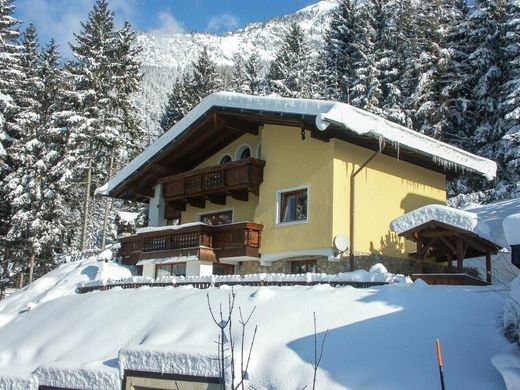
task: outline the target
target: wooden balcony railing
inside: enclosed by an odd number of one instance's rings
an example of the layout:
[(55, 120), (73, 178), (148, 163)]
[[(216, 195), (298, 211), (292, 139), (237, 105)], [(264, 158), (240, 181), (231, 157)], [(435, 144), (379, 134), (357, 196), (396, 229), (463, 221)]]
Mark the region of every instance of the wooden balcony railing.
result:
[(120, 238), (123, 263), (128, 264), (135, 264), (140, 260), (151, 258), (196, 255), (202, 260), (215, 261), (220, 258), (245, 256), (258, 257), (261, 240), (261, 232), (264, 225), (248, 222), (214, 226), (201, 224), (176, 227), (170, 229), (146, 232)]
[(211, 200), (217, 197), (225, 203), (225, 196), (230, 195), (238, 199), (247, 200), (247, 195), (249, 191), (258, 195), (259, 187), (263, 180), (263, 169), (265, 165), (265, 161), (259, 160), (252, 158), (232, 162), (221, 165), (193, 170), (159, 179), (159, 183), (163, 184), (163, 193), (166, 200), (170, 202), (179, 202), (201, 205), (194, 200), (207, 199)]

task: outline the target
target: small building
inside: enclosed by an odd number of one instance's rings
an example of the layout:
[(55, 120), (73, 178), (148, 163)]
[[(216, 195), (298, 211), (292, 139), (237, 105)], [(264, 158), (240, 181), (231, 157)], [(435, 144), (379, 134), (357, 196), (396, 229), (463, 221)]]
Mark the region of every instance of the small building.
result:
[(397, 217), (424, 205), (446, 203), (446, 175), (468, 174), (492, 180), (497, 164), (343, 103), (268, 96), (264, 97), (222, 92), (211, 95), (111, 179), (103, 189), (106, 196), (149, 203), (149, 224), (135, 234), (121, 238), (123, 263), (141, 266), (143, 275), (155, 277), (166, 275), (194, 275), (269, 272), (297, 273), (306, 272), (333, 273), (368, 267), (377, 262), (383, 262), (391, 272), (409, 273), (415, 268), (414, 243), (389, 230), (389, 223)]
[[(460, 284), (467, 279), (464, 273), (464, 259), (481, 257), (485, 258), (485, 267), (486, 279), (487, 283), (492, 283), (492, 255), (503, 249), (509, 252), (511, 256), (510, 264), (520, 268), (520, 199), (516, 198), (484, 205), (470, 206), (463, 210), (441, 205), (428, 205), (409, 212), (395, 219), (390, 225), (391, 230), (400, 236), (416, 243), (415, 255), (418, 261), (416, 265), (416, 273), (432, 284)], [(442, 263), (446, 265), (446, 274), (428, 275), (423, 275), (425, 259), (430, 263)], [(456, 269), (452, 264), (456, 259)]]

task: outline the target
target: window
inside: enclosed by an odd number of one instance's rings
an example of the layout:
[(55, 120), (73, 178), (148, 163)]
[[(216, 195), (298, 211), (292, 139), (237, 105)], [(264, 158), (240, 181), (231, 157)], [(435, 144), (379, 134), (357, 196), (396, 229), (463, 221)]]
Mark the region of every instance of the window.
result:
[(241, 144), (237, 149), (235, 159), (238, 160), (246, 159), (250, 157), (251, 157), (251, 150), (250, 146), (246, 144)]
[(221, 211), (213, 213), (203, 214), (199, 215), (200, 222), (210, 225), (219, 225), (228, 224), (232, 223), (232, 219), (233, 211), (231, 210), (224, 210), (226, 211)]
[(306, 221), (307, 219), (308, 203), (307, 188), (280, 193), (279, 206), (279, 223), (302, 221)]
[(156, 278), (163, 276), (186, 276), (186, 263), (175, 263), (171, 264), (163, 264), (157, 265), (155, 270)]
[(312, 273), (317, 273), (318, 271), (317, 264), (317, 260), (303, 260), (299, 261), (292, 261), (291, 264), (291, 273), (294, 274), (300, 274), (309, 272)]
[(219, 164), (222, 165), (226, 164), (232, 161), (232, 159), (230, 155), (227, 154), (223, 156), (220, 160)]

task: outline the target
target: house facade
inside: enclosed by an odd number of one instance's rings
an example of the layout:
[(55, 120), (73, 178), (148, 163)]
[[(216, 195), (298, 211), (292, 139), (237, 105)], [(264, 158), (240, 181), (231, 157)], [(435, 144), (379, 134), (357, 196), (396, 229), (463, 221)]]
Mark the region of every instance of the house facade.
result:
[(158, 277), (171, 274), (188, 275), (270, 272), (294, 273), (309, 272), (338, 272), (367, 267), (381, 260), (393, 272), (407, 272), (413, 268), (415, 244), (393, 233), (389, 227), (390, 221), (416, 208), (433, 203), (444, 204), (446, 199), (446, 175), (463, 172), (490, 178), (496, 169), (494, 163), (437, 141), (342, 103), (273, 97), (257, 97), (228, 93), (218, 93), (210, 96), (107, 183), (105, 193), (110, 196), (149, 203), (149, 226), (130, 236), (121, 237), (123, 262), (142, 266), (143, 275)]

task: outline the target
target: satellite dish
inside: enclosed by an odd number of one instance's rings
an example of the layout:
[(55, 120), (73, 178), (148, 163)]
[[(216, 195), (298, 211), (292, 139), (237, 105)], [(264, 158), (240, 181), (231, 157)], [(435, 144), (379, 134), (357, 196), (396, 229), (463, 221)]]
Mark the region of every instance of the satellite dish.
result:
[(346, 235), (342, 234), (339, 234), (335, 236), (333, 240), (333, 244), (334, 248), (340, 252), (345, 252), (349, 247), (349, 241)]

